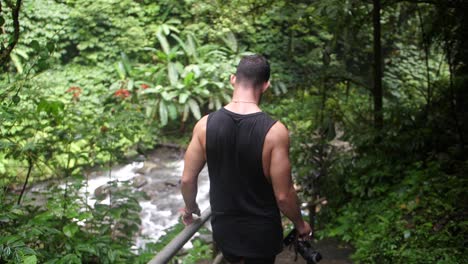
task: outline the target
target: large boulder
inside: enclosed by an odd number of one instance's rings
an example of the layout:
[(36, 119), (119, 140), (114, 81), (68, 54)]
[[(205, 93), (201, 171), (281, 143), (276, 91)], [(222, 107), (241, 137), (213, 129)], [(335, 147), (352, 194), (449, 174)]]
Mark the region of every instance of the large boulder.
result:
[(94, 196), (99, 200), (101, 200), (105, 198), (109, 193), (110, 186), (107, 183), (96, 188), (94, 192)]

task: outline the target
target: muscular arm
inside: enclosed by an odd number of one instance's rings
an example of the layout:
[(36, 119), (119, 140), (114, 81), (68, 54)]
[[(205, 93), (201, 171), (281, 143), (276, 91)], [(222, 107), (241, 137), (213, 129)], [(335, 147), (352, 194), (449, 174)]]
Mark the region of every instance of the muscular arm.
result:
[(206, 163), (204, 141), (205, 143), (206, 121), (206, 117), (204, 117), (196, 124), (194, 129), (191, 141), (189, 145), (185, 154), (184, 165), (183, 173), (181, 181), (181, 190), (184, 201), (186, 206), (185, 209), (185, 213), (190, 215), (198, 210), (198, 206), (196, 202), (197, 188), (197, 184), (198, 176), (200, 172)]
[(282, 124), (278, 122), (270, 129), (266, 139), (266, 144), (271, 145), (271, 153), (269, 173), (274, 192), (279, 208), (284, 215), (291, 220), (301, 236), (306, 236), (311, 232), (310, 227), (306, 222), (302, 220), (298, 197), (293, 185), (291, 174), (291, 168), (289, 158), (289, 137), (287, 128)]

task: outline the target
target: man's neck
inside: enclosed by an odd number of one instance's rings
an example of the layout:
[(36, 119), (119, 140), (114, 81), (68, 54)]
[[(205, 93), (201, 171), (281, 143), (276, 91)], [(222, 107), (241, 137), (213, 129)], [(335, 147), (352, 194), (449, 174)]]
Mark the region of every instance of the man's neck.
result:
[(256, 104), (244, 103), (238, 103), (232, 102), (228, 104), (227, 104), (224, 108), (232, 112), (240, 114), (249, 114), (259, 112), (261, 112), (261, 109)]
[(257, 90), (252, 87), (244, 87), (239, 85), (234, 87), (234, 90), (231, 102), (225, 106), (226, 109), (233, 112), (241, 114), (248, 114), (262, 111), (259, 106), (261, 96), (261, 92)]
[(226, 109), (233, 112), (241, 114), (248, 114), (258, 112), (262, 111), (260, 110), (258, 103), (258, 99), (250, 97), (239, 97), (241, 96), (234, 97), (234, 96), (229, 104), (225, 106)]

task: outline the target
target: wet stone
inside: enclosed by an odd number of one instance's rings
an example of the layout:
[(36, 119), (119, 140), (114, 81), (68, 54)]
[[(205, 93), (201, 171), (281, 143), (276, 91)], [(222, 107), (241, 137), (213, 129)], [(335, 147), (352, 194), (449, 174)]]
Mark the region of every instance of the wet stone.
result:
[(148, 182), (148, 181), (145, 176), (141, 175), (139, 176), (137, 176), (132, 179), (132, 183), (133, 187), (138, 188), (140, 188), (149, 183)]

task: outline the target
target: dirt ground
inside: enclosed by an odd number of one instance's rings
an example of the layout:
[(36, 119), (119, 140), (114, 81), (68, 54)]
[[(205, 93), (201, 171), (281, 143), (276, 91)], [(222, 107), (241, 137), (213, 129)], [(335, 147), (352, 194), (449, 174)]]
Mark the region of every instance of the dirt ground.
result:
[[(326, 239), (317, 242), (312, 245), (316, 251), (320, 252), (323, 259), (317, 263), (322, 264), (348, 264), (352, 263), (350, 256), (353, 250), (350, 246), (333, 239)], [(300, 264), (306, 264), (306, 261), (299, 254), (296, 262), (294, 261), (295, 257), (294, 249), (285, 248), (282, 253), (277, 256), (275, 264), (287, 264), (291, 263)]]
[[(354, 250), (350, 246), (337, 240), (333, 239), (325, 239), (311, 244), (316, 251), (320, 252), (323, 258), (318, 264), (350, 264), (354, 263), (350, 260), (350, 256)], [(279, 254), (276, 259), (275, 264), (308, 264), (302, 257), (303, 256), (298, 255), (296, 262), (295, 257), (294, 249), (285, 248), (282, 253)], [(206, 260), (196, 263), (198, 264), (210, 264), (214, 261), (210, 260)], [(220, 263), (228, 263), (223, 261)]]

